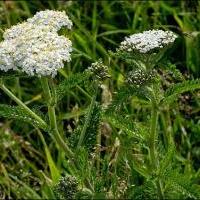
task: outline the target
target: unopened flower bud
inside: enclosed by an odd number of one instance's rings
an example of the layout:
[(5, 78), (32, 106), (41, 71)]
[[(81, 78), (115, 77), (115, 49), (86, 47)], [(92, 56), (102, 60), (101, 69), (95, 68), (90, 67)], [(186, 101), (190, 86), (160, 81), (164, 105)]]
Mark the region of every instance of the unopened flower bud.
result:
[(68, 200), (69, 198), (69, 200), (74, 199), (76, 194), (78, 191), (78, 184), (77, 179), (73, 176), (68, 175), (64, 177), (63, 177), (59, 180), (58, 185), (57, 183), (54, 187), (54, 192), (56, 196), (60, 199), (64, 199)]
[(108, 67), (105, 65), (103, 63), (101, 59), (100, 59), (96, 62), (92, 63), (90, 67), (88, 67), (87, 71), (93, 75), (97, 80), (101, 81), (105, 80), (105, 79), (110, 77)]
[(125, 82), (131, 85), (136, 85), (134, 86), (139, 87), (148, 83), (152, 81), (155, 77), (155, 72), (157, 71), (153, 70), (149, 71), (145, 71), (141, 69), (139, 69), (131, 71), (127, 74)]

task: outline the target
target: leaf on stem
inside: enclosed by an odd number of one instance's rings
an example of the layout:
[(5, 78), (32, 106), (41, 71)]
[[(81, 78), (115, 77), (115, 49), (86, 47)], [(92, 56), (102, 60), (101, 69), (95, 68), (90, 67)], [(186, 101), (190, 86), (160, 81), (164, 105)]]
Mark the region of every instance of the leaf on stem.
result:
[(178, 95), (179, 95), (185, 92), (192, 91), (198, 89), (200, 89), (200, 79), (196, 79), (194, 80), (189, 80), (179, 83), (173, 85), (167, 89), (164, 95), (164, 99), (161, 102), (161, 104), (168, 103), (170, 103), (177, 99)]
[(34, 119), (23, 109), (18, 106), (11, 106), (4, 104), (0, 104), (0, 117), (12, 119), (19, 120), (27, 123), (27, 122), (34, 125), (35, 126), (39, 128), (45, 129), (45, 127), (44, 127)]

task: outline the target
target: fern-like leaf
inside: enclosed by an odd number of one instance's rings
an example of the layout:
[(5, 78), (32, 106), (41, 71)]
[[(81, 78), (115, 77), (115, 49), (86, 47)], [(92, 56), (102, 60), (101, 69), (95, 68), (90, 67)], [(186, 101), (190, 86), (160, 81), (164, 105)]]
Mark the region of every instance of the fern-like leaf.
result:
[(89, 73), (84, 72), (82, 73), (78, 73), (71, 75), (59, 84), (57, 88), (56, 87), (57, 99), (60, 100), (66, 95), (68, 90), (87, 80), (89, 77), (90, 76)]
[[(166, 153), (164, 155), (163, 153), (162, 159), (160, 163), (159, 170), (159, 176), (163, 176), (166, 172), (167, 173), (168, 170), (171, 170), (173, 165), (172, 166), (174, 156), (175, 156), (176, 151), (174, 142), (172, 140), (169, 145)], [(160, 154), (162, 155), (161, 151)]]
[(135, 138), (139, 140), (145, 140), (145, 136), (147, 132), (147, 129), (139, 123), (133, 122), (130, 118), (124, 117), (123, 116), (109, 113), (105, 113), (104, 112), (103, 119), (107, 121), (115, 127), (120, 129), (124, 131), (126, 133), (131, 137)]
[(42, 127), (41, 124), (39, 124), (36, 120), (29, 116), (29, 114), (24, 110), (18, 106), (11, 106), (4, 104), (0, 104), (0, 117), (5, 118), (19, 120), (25, 122), (27, 122), (34, 125), (34, 126), (44, 129), (47, 127)]
[(179, 198), (182, 199), (189, 199), (187, 198), (195, 199), (199, 199), (200, 197), (200, 189), (198, 185), (192, 183), (192, 182), (190, 179), (189, 175), (185, 175), (178, 172), (178, 170), (170, 170), (166, 175), (165, 179), (167, 184), (167, 193), (170, 193), (170, 190), (173, 194), (175, 191), (175, 193), (179, 194)]
[(144, 185), (139, 186), (135, 186), (131, 188), (130, 188), (128, 193), (129, 193), (128, 199), (141, 200), (155, 199), (153, 200), (159, 199), (158, 195), (157, 195), (155, 186), (151, 181), (147, 181), (142, 184)]
[(188, 91), (192, 91), (198, 89), (200, 89), (200, 79), (195, 79), (197, 80), (188, 80), (181, 83), (178, 83), (173, 85), (167, 89), (164, 95), (164, 99), (160, 102), (162, 103), (160, 104), (169, 103), (173, 101), (177, 98), (177, 96), (183, 93)]
[(150, 91), (146, 88), (148, 87), (139, 87), (141, 88), (131, 87), (123, 86), (114, 97), (114, 98), (112, 102), (107, 109), (106, 113), (107, 112), (114, 113), (115, 111), (119, 109), (122, 104), (123, 103), (127, 101), (130, 97), (136, 96), (141, 99), (148, 100), (150, 100), (152, 97)]
[[(100, 122), (101, 120), (101, 107), (96, 101), (92, 110), (90, 117), (90, 119), (88, 125), (86, 129), (86, 133), (84, 137), (84, 139), (82, 145), (84, 146), (90, 151), (92, 150), (96, 143), (96, 139)], [(84, 123), (87, 118), (87, 112), (84, 118), (86, 119), (84, 121), (83, 118), (80, 122), (80, 123), (72, 134), (70, 138), (69, 137), (70, 145), (74, 148), (77, 146), (79, 138), (80, 138), (81, 132), (83, 129)]]

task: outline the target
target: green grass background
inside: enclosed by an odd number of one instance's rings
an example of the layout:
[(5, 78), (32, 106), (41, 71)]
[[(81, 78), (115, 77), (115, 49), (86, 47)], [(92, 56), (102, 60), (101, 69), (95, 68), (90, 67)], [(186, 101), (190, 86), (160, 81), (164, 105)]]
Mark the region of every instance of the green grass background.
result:
[[(120, 1), (116, 0), (104, 1), (67, 1), (63, 0), (57, 1), (40, 1), (36, 0), (24, 1), (0, 1), (0, 38), (2, 39), (3, 30), (24, 20), (33, 15), (38, 11), (48, 9), (65, 10), (74, 24), (73, 29), (68, 34), (73, 43), (74, 52), (72, 62), (61, 71), (57, 77), (58, 81), (73, 73), (81, 72), (99, 58), (103, 58), (104, 62), (111, 67), (112, 79), (108, 84), (110, 93), (120, 86), (122, 76), (120, 75), (128, 70), (123, 63), (119, 63), (117, 59), (109, 56), (108, 50), (115, 50), (126, 35), (128, 35), (150, 29), (158, 29), (171, 30), (178, 34), (179, 38), (174, 47), (168, 55), (173, 63), (187, 77), (192, 77), (199, 78), (200, 72), (200, 1), (192, 1), (187, 0), (183, 1)], [(7, 120), (0, 117), (0, 198), (11, 197), (20, 199), (25, 198), (47, 198), (52, 197), (52, 192), (48, 185), (50, 185), (53, 172), (55, 178), (57, 173), (61, 173), (65, 172), (67, 164), (64, 155), (55, 150), (55, 146), (48, 134), (42, 136), (38, 131), (28, 124), (12, 120)], [(196, 91), (197, 92), (184, 94), (181, 98), (179, 103), (175, 104), (169, 119), (176, 143), (177, 151), (177, 158), (185, 173), (189, 173), (192, 177), (200, 180), (200, 114), (200, 92)], [(59, 118), (64, 120), (64, 128), (73, 127), (77, 119), (82, 116), (90, 101), (90, 97), (84, 87), (82, 88), (76, 88), (70, 92), (58, 110)], [(11, 90), (29, 106), (41, 107), (41, 88), (38, 81), (34, 78), (14, 78), (6, 81)], [(136, 119), (142, 119), (146, 109), (138, 104), (137, 108), (130, 105), (128, 112), (134, 115)], [(0, 103), (14, 104), (7, 96), (0, 92)], [(50, 154), (49, 159), (45, 156)], [(161, 119), (158, 123), (162, 124)], [(111, 137), (115, 137), (114, 133)]]

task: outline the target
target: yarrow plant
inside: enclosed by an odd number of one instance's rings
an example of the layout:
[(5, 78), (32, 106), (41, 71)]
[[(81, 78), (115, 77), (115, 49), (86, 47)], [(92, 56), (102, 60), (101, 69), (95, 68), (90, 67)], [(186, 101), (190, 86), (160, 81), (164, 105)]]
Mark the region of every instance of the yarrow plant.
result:
[(30, 109), (19, 99), (3, 84), (2, 78), (0, 84), (1, 89), (17, 103), (26, 112), (35, 120), (37, 121), (42, 128), (54, 133), (54, 137), (58, 144), (70, 155), (72, 155), (72, 153), (61, 137), (58, 131), (55, 112), (56, 96), (55, 98), (54, 86), (49, 87), (49, 82), (53, 82), (49, 76), (54, 77), (59, 69), (64, 67), (64, 61), (71, 62), (72, 42), (66, 37), (58, 35), (58, 31), (64, 26), (71, 30), (72, 22), (64, 12), (49, 10), (36, 13), (36, 15), (24, 22), (15, 26), (13, 26), (5, 31), (3, 36), (4, 40), (0, 44), (0, 70), (7, 72), (8, 70), (12, 70), (24, 72), (30, 76), (34, 75), (40, 77), (45, 99), (48, 106), (48, 111), (50, 126), (38, 115)]
[[(57, 74), (59, 69), (64, 67), (64, 62), (71, 62), (72, 42), (64, 36), (58, 34), (58, 31), (63, 27), (70, 29), (72, 28), (72, 22), (66, 14), (65, 12), (46, 10), (37, 13), (31, 18), (6, 30), (3, 35), (4, 40), (0, 44), (0, 70), (5, 72), (14, 71), (30, 76), (34, 76), (40, 80), (43, 91), (43, 95), (48, 111), (48, 118), (44, 118), (44, 116), (37, 113), (31, 109), (6, 87), (4, 82), (4, 78), (0, 78), (0, 88), (14, 101), (19, 105), (11, 107), (6, 106), (3, 112), (4, 116), (14, 118), (20, 119), (27, 122), (28, 121), (38, 128), (49, 133), (56, 143), (58, 147), (62, 150), (70, 162), (70, 167), (76, 170), (80, 170), (79, 166), (75, 158), (75, 153), (71, 149), (58, 128), (56, 112), (55, 110), (57, 104), (58, 96), (64, 96), (66, 92), (67, 87), (72, 87), (89, 77), (93, 76), (92, 81), (92, 86), (95, 92), (92, 98), (86, 121), (77, 144), (77, 151), (82, 147), (86, 132), (89, 126), (90, 121), (95, 113), (94, 109), (100, 110), (96, 103), (97, 92), (99, 82), (105, 80), (108, 76), (108, 68), (101, 61), (94, 63), (80, 76), (76, 75), (72, 78), (67, 79), (57, 86), (56, 87), (53, 79)], [(76, 192), (77, 183), (75, 178), (66, 178), (57, 185), (58, 191), (63, 198), (73, 198)], [(55, 166), (52, 167), (52, 159), (47, 151), (45, 151), (48, 160), (53, 182), (57, 182), (60, 175), (56, 170)], [(91, 192), (87, 188), (83, 191), (86, 196)], [(39, 135), (42, 139), (43, 142), (46, 146), (42, 133), (38, 130)], [(64, 185), (66, 181), (70, 185)], [(97, 116), (95, 121), (99, 121)], [(70, 188), (70, 192), (65, 190)]]
[[(137, 33), (125, 38), (124, 42), (121, 42), (120, 46), (117, 50), (120, 56), (120, 52), (124, 53), (129, 55), (129, 60), (134, 60), (136, 64), (133, 70), (129, 72), (126, 78), (126, 83), (131, 87), (135, 87), (134, 94), (140, 97), (142, 96), (147, 98), (150, 100), (151, 108), (151, 117), (149, 133), (149, 140), (148, 145), (150, 166), (149, 170), (151, 175), (153, 176), (159, 168), (158, 156), (157, 149), (157, 142), (158, 138), (157, 125), (159, 109), (160, 97), (161, 90), (157, 88), (158, 84), (154, 81), (156, 77), (156, 70), (152, 68), (156, 67), (155, 66), (154, 62), (157, 62), (154, 60), (149, 61), (149, 55), (153, 54), (154, 55), (158, 54), (162, 49), (167, 47), (174, 42), (177, 37), (174, 33), (170, 31), (156, 30), (149, 30), (141, 33)], [(157, 194), (160, 199), (164, 199), (163, 192), (163, 182), (158, 178), (155, 182), (157, 189)]]
[[(151, 116), (146, 132), (147, 132), (145, 144), (141, 139), (141, 141), (149, 153), (142, 153), (143, 157), (142, 161), (137, 158), (134, 161), (136, 165), (132, 167), (143, 176), (147, 185), (142, 192), (150, 198), (164, 199), (167, 192), (168, 188), (173, 187), (175, 191), (180, 183), (180, 181), (175, 187), (175, 179), (171, 183), (171, 178), (167, 177), (167, 173), (175, 173), (177, 177), (181, 177), (183, 175), (174, 172), (171, 163), (174, 150), (174, 145), (171, 133), (168, 129), (164, 134), (165, 139), (166, 137), (166, 154), (167, 160), (161, 156), (160, 147), (161, 143), (158, 125), (158, 120), (164, 109), (169, 109), (170, 104), (180, 93), (198, 88), (198, 84), (199, 80), (180, 83), (174, 86), (171, 86), (167, 91), (163, 90), (159, 73), (158, 74), (157, 69), (162, 64), (163, 66), (162, 60), (164, 57), (165, 50), (170, 47), (175, 42), (177, 35), (170, 31), (156, 30), (149, 30), (141, 33), (137, 33), (125, 38), (121, 43), (114, 54), (126, 63), (131, 69), (125, 76), (125, 81), (126, 85), (119, 91), (113, 104), (110, 108), (112, 110), (114, 106), (119, 113), (117, 113), (113, 113), (114, 119), (124, 121), (117, 116), (122, 115), (123, 117), (122, 111), (119, 112), (120, 104), (125, 101), (130, 97), (136, 96), (140, 99), (145, 99), (149, 108), (150, 108)], [(137, 122), (132, 122), (126, 121), (127, 127), (135, 126), (134, 133), (136, 138), (138, 139), (138, 126)], [(139, 132), (144, 133), (143, 127), (141, 127), (141, 131), (139, 128)], [(138, 198), (136, 192), (132, 198)], [(137, 151), (145, 152), (142, 148)], [(124, 114), (124, 118), (126, 118), (126, 114)], [(194, 193), (198, 195), (195, 190)], [(148, 196), (150, 194), (153, 196)]]
[[(124, 65), (128, 66), (129, 72), (121, 76), (118, 90), (111, 99), (111, 93), (102, 83), (110, 77), (111, 69), (100, 59), (95, 61), (82, 73), (73, 74), (68, 76), (62, 72), (66, 77), (62, 82), (54, 81), (59, 69), (64, 68), (65, 62), (70, 62), (72, 55), (72, 43), (70, 39), (58, 33), (63, 28), (72, 29), (72, 22), (64, 11), (45, 10), (37, 13), (31, 18), (6, 30), (3, 35), (3, 40), (0, 44), (0, 68), (5, 74), (0, 80), (0, 88), (19, 106), (0, 105), (0, 116), (18, 119), (31, 123), (36, 127), (39, 135), (44, 146), (52, 181), (51, 185), (56, 198), (65, 199), (79, 198), (84, 199), (119, 199), (140, 199), (143, 194), (149, 199), (163, 199), (169, 197), (172, 187), (176, 191), (187, 194), (190, 199), (199, 193), (190, 189), (190, 183), (182, 184), (182, 174), (174, 170), (171, 164), (175, 147), (171, 132), (166, 127), (162, 137), (158, 121), (164, 109), (169, 109), (171, 101), (175, 100), (177, 96), (183, 92), (200, 88), (200, 80), (187, 81), (173, 85), (166, 90), (162, 85), (162, 79), (157, 69), (161, 67), (164, 50), (168, 49), (175, 42), (177, 35), (171, 31), (157, 30), (149, 30), (126, 37), (121, 43), (113, 55), (124, 61)], [(6, 74), (12, 71), (40, 80), (43, 100), (47, 109), (31, 109), (9, 89), (5, 85)], [(77, 115), (85, 115), (74, 121), (75, 129), (67, 126), (66, 131), (62, 120), (77, 114), (72, 113), (57, 117), (60, 107), (58, 103), (70, 91), (77, 100), (77, 96), (70, 89), (74, 87), (90, 99), (90, 104)], [(62, 177), (52, 158), (42, 133), (47, 131), (56, 143), (59, 151), (54, 154), (65, 161), (59, 164), (60, 169), (62, 164), (70, 175)], [(133, 105), (138, 99), (145, 105), (145, 116), (141, 116), (141, 122), (134, 120), (134, 114), (126, 107), (130, 105), (129, 99)], [(132, 183), (132, 176), (136, 172), (140, 174), (138, 182), (144, 182), (144, 187), (138, 187)], [(161, 137), (167, 138), (163, 148)], [(78, 85), (83, 83), (85, 90)], [(163, 126), (168, 127), (164, 119)], [(71, 135), (64, 134), (69, 130)], [(190, 192), (185, 191), (186, 185)], [(98, 86), (102, 87), (101, 94)], [(116, 184), (111, 185), (113, 180)], [(45, 180), (50, 180), (44, 176)], [(119, 165), (123, 167), (118, 169)]]

